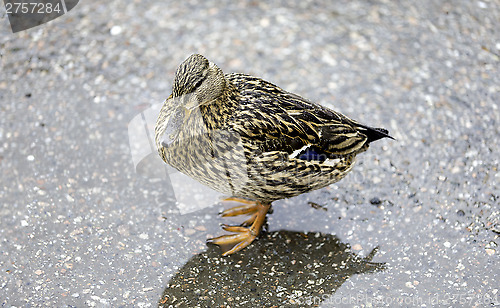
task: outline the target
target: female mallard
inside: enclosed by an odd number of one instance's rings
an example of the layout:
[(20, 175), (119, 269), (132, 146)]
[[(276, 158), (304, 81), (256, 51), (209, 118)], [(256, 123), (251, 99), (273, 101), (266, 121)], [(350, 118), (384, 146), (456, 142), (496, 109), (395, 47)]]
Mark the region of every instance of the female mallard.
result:
[(155, 141), (160, 155), (165, 162), (179, 171), (220, 192), (234, 197), (225, 200), (238, 201), (243, 205), (222, 212), (222, 216), (234, 216), (244, 214), (252, 214), (241, 226), (223, 226), (224, 230), (236, 233), (208, 240), (218, 245), (231, 246), (223, 255), (229, 255), (246, 247), (258, 236), (272, 202), (279, 199), (292, 197), (306, 192), (324, 187), (340, 180), (351, 170), (356, 155), (366, 150), (370, 142), (389, 136), (387, 130), (365, 126), (339, 113), (309, 101), (297, 95), (288, 92), (262, 79), (243, 74), (224, 74), (221, 69), (201, 55), (195, 54), (184, 61), (177, 70), (174, 80), (172, 93), (162, 107), (155, 128)]

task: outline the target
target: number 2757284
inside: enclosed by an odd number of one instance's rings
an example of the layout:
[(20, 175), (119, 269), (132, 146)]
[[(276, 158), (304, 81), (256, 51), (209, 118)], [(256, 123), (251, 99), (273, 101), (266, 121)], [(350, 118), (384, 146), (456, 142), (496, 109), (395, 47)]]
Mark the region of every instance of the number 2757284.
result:
[(6, 2), (5, 5), (7, 14), (42, 14), (61, 13), (61, 6), (59, 2), (55, 4), (50, 3), (32, 2)]

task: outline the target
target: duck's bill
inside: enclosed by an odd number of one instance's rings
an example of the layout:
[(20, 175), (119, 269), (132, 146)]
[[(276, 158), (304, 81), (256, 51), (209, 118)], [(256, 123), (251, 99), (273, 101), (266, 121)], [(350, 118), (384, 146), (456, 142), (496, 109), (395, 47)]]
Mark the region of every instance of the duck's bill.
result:
[(167, 124), (165, 130), (163, 134), (161, 143), (163, 147), (168, 147), (177, 140), (178, 136), (184, 121), (185, 113), (185, 108), (179, 107), (174, 111)]

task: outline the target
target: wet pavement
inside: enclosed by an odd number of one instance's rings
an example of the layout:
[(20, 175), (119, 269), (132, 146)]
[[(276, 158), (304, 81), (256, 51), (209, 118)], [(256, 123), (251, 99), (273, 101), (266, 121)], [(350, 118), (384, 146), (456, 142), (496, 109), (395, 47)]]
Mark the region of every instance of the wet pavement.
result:
[[(150, 307), (159, 306), (252, 307), (256, 305), (300, 307), (440, 306), (477, 307), (499, 305), (500, 163), (498, 152), (500, 145), (500, 4), (495, 1), (407, 1), (265, 2), (228, 2), (89, 1), (80, 3), (67, 14), (39, 27), (12, 34), (3, 8), (0, 12), (0, 302), (1, 306)], [(133, 120), (150, 124), (151, 111), (170, 94), (173, 76), (179, 63), (194, 52), (205, 55), (227, 72), (242, 72), (262, 77), (284, 88), (339, 111), (363, 123), (388, 129), (397, 141), (383, 140), (373, 144), (345, 179), (329, 187), (273, 204), (274, 212), (268, 216), (268, 229), (257, 242), (237, 255), (221, 258), (217, 247), (206, 246), (205, 239), (222, 234), (219, 224), (229, 221), (216, 216), (222, 209), (217, 197), (167, 169), (153, 167), (153, 171), (141, 172), (140, 159), (151, 153), (146, 130), (131, 129)], [(193, 208), (180, 199), (184, 195), (198, 200)]]

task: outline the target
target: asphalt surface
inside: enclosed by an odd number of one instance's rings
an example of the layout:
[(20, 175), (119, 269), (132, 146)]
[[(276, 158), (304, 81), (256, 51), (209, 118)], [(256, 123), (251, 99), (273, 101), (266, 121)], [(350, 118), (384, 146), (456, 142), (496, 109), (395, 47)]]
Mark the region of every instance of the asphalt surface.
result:
[[(83, 1), (66, 14), (42, 26), (12, 34), (4, 8), (0, 12), (0, 305), (8, 307), (64, 306), (87, 307), (146, 307), (176, 305), (247, 307), (268, 302), (278, 306), (423, 306), (483, 307), (500, 304), (499, 297), (500, 142), (500, 3), (496, 1), (460, 1), (303, 1), (289, 2), (147, 1)], [(226, 259), (218, 256), (217, 247), (207, 247), (204, 240), (222, 233), (218, 224), (228, 221), (216, 216), (222, 207), (194, 187), (172, 173), (139, 172), (138, 164), (149, 152), (146, 129), (131, 129), (134, 119), (150, 124), (152, 109), (169, 95), (176, 67), (192, 53), (201, 53), (227, 71), (255, 75), (370, 125), (387, 128), (396, 139), (375, 142), (345, 179), (329, 187), (273, 204), (274, 213), (268, 216), (268, 231), (250, 248)], [(181, 195), (198, 199), (200, 206), (190, 208), (177, 199)]]

